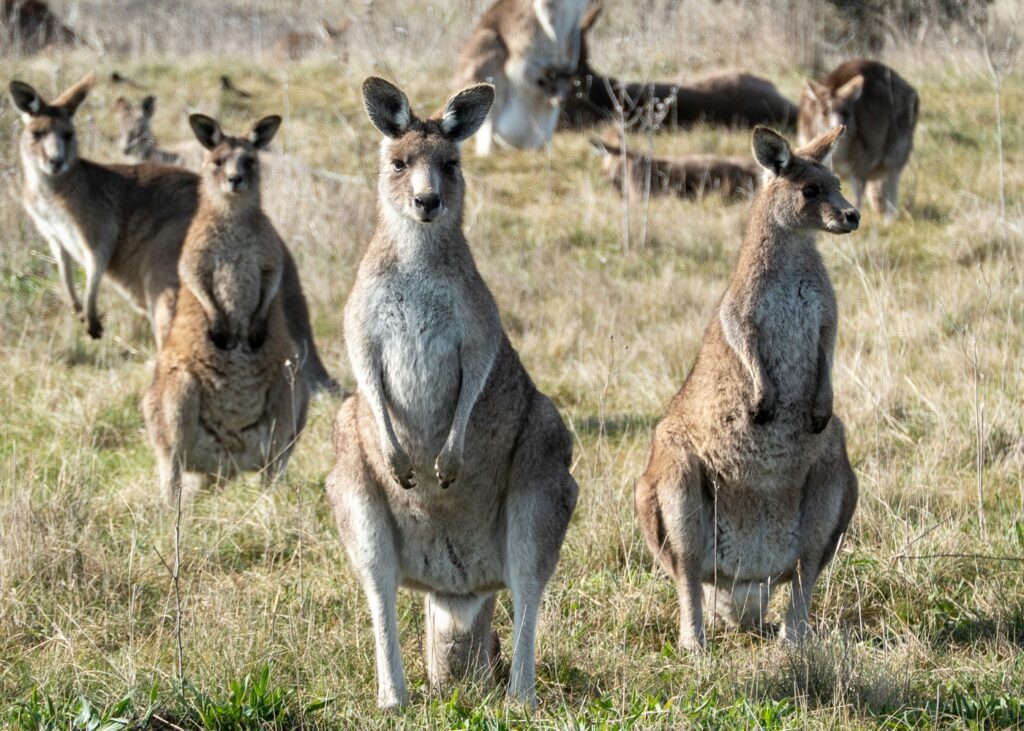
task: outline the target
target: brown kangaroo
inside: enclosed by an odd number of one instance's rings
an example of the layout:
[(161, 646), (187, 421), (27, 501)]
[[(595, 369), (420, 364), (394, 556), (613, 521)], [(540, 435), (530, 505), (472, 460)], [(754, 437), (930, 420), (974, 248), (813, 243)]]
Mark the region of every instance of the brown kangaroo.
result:
[[(187, 231), (198, 204), (199, 176), (180, 168), (148, 163), (137, 165), (103, 165), (80, 157), (73, 117), (96, 80), (91, 72), (50, 103), (23, 81), (10, 82), (11, 99), (22, 114), (24, 127), (18, 144), (24, 177), (23, 202), (36, 227), (49, 244), (74, 312), (81, 315), (90, 336), (98, 339), (103, 331), (97, 306), (100, 281), (106, 277), (137, 310), (148, 315), (158, 347), (162, 344), (173, 315), (178, 289), (177, 261)], [(308, 310), (293, 257), (286, 250), (282, 287), (287, 323), (305, 356), (303, 370), (312, 385), (331, 391), (339, 389), (321, 362), (314, 343)], [(76, 262), (86, 270), (85, 312), (74, 287), (72, 262)]]
[(498, 647), (490, 629), (495, 593), (507, 586), (512, 596), (514, 623), (509, 694), (515, 699), (535, 704), (535, 635), (541, 596), (554, 570), (577, 496), (577, 485), (569, 471), (573, 442), (553, 403), (536, 389), (502, 328), (497, 306), (478, 270), (462, 229), (464, 186), (459, 145), (483, 124), (495, 96), (491, 85), (475, 85), (455, 94), (438, 114), (423, 121), (413, 114), (405, 93), (382, 79), (364, 81), (363, 94), (370, 119), (381, 133), (378, 225), (360, 266), (345, 309), (345, 338), (359, 390), (341, 406), (334, 426), (335, 464), (326, 485), (342, 541), (370, 605), (375, 638), (379, 704), (385, 708), (405, 704), (408, 696), (398, 636), (396, 594), (400, 585), (426, 593), (426, 664), (431, 686), (445, 685), (454, 675), (488, 672)]
[(690, 155), (681, 157), (659, 158), (625, 149), (620, 138), (617, 134), (615, 141), (590, 138), (591, 146), (602, 155), (604, 171), (617, 190), (624, 193), (624, 180), (639, 197), (648, 194), (652, 196), (674, 195), (681, 198), (698, 199), (716, 192), (728, 199), (751, 198), (758, 188), (760, 179), (760, 168), (754, 163), (741, 159), (710, 155)]
[(601, 11), (601, 6), (592, 6), (584, 17), (582, 27), (579, 64), (572, 80), (574, 88), (563, 103), (559, 127), (565, 129), (582, 129), (600, 125), (619, 119), (620, 110), (627, 129), (647, 131), (670, 131), (687, 127), (699, 122), (728, 126), (751, 127), (757, 124), (771, 124), (785, 128), (794, 128), (798, 114), (798, 107), (783, 96), (770, 81), (744, 72), (722, 72), (688, 82), (624, 82), (614, 77), (601, 75), (590, 66), (587, 37)]
[(753, 133), (754, 157), (767, 172), (766, 182), (755, 199), (738, 260), (716, 314), (707, 329), (695, 364), (655, 431), (645, 473), (636, 484), (635, 505), (648, 548), (676, 584), (680, 607), (680, 646), (696, 652), (704, 647), (702, 583), (715, 598), (715, 612), (728, 622), (761, 627), (772, 586), (791, 580), (792, 596), (781, 637), (797, 641), (806, 633), (813, 586), (846, 530), (857, 501), (857, 482), (847, 456), (843, 424), (834, 416), (831, 371), (837, 328), (837, 309), (834, 291), (815, 244), (817, 230), (843, 235), (858, 228), (859, 214), (840, 193), (838, 180), (827, 166), (827, 158), (843, 131), (840, 126), (793, 153), (785, 137), (760, 125)]
[(285, 246), (260, 206), (260, 167), (257, 151), (266, 147), (280, 126), (280, 116), (265, 117), (241, 138), (225, 135), (215, 120), (195, 113), (189, 119), (199, 141), (206, 149), (199, 207), (192, 221), (178, 263), (180, 287), (176, 312), (168, 336), (159, 354), (154, 379), (142, 402), (149, 438), (157, 456), (162, 494), (171, 503), (178, 499), (184, 483), (191, 489), (211, 477), (229, 478), (246, 471), (263, 470), (267, 482), (282, 473), (307, 416), (308, 387), (297, 366), (297, 346), (288, 334), (280, 293)]
[(898, 212), (898, 192), (900, 177), (912, 151), (914, 132), (919, 112), (919, 98), (917, 92), (891, 68), (880, 63), (866, 60), (853, 60), (842, 64), (819, 81), (807, 80), (801, 100), (798, 133), (802, 145), (833, 125), (844, 124), (848, 132), (835, 149), (832, 159), (837, 174), (850, 179), (853, 188), (855, 205), (860, 207), (866, 186), (874, 208), (889, 221)]

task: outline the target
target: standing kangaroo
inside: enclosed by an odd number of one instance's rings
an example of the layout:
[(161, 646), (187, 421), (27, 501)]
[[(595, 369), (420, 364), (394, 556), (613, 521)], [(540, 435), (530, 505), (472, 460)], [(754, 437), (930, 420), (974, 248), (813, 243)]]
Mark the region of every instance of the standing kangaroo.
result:
[(155, 112), (156, 99), (155, 95), (147, 95), (141, 102), (138, 114), (131, 102), (120, 96), (115, 102), (114, 110), (119, 129), (118, 144), (123, 154), (143, 162), (152, 162), (170, 165), (176, 165), (191, 169), (200, 167), (203, 156), (203, 150), (195, 141), (179, 144), (169, 148), (160, 147), (152, 130), (152, 118)]
[(396, 592), (401, 585), (426, 593), (426, 664), (431, 685), (437, 688), (461, 673), (486, 673), (498, 650), (490, 629), (496, 590), (510, 588), (515, 618), (509, 695), (531, 704), (535, 702), (535, 634), (541, 595), (555, 568), (578, 493), (569, 469), (573, 442), (552, 402), (535, 388), (503, 330), (495, 302), (478, 271), (462, 230), (464, 183), (458, 145), (480, 128), (495, 97), (491, 85), (475, 85), (452, 96), (439, 115), (422, 121), (414, 115), (404, 92), (380, 78), (369, 78), (362, 87), (369, 118), (385, 138), (380, 148), (379, 225), (362, 261), (345, 309), (346, 342), (359, 391), (343, 403), (334, 425), (336, 464), (326, 483), (340, 535), (370, 605), (375, 637), (379, 705), (392, 708), (408, 701), (397, 627)]
[[(199, 176), (180, 168), (154, 164), (128, 165), (102, 165), (80, 157), (73, 117), (95, 81), (91, 72), (49, 104), (28, 83), (11, 81), (10, 92), (14, 104), (22, 113), (24, 125), (19, 145), (24, 178), (23, 202), (36, 227), (49, 244), (74, 313), (81, 315), (90, 336), (98, 339), (103, 331), (97, 306), (100, 281), (106, 276), (135, 309), (148, 315), (158, 348), (163, 343), (173, 315), (178, 289), (177, 263), (185, 236), (198, 204)], [(333, 392), (339, 388), (325, 369), (316, 350), (307, 307), (293, 257), (285, 250), (282, 290), (288, 326), (305, 357), (302, 368), (311, 384)], [(72, 261), (86, 269), (85, 312), (74, 287)]]
[(859, 214), (840, 193), (838, 180), (827, 167), (827, 158), (844, 130), (840, 126), (793, 153), (785, 138), (764, 126), (753, 133), (753, 154), (768, 176), (754, 202), (739, 258), (691, 372), (656, 429), (645, 473), (635, 487), (636, 510), (648, 547), (676, 584), (680, 607), (680, 646), (696, 652), (705, 646), (701, 584), (713, 586), (716, 613), (729, 623), (761, 627), (773, 584), (792, 580), (792, 596), (781, 637), (789, 641), (802, 638), (807, 628), (812, 591), (820, 571), (832, 557), (855, 509), (858, 484), (847, 457), (843, 424), (833, 415), (832, 365), (837, 325), (835, 293), (815, 245), (816, 231), (845, 234), (858, 228)]
[(456, 75), (456, 86), (461, 87), (478, 82), (489, 82), (495, 86), (495, 102), (476, 139), (477, 155), (489, 155), (494, 139), (515, 149), (538, 149), (549, 142), (557, 125), (561, 101), (571, 88), (571, 78), (578, 62), (580, 42), (580, 22), (588, 0), (497, 0), (483, 15), (459, 57)]
[(186, 474), (196, 483), (214, 475), (229, 478), (243, 471), (264, 470), (265, 480), (281, 473), (307, 417), (308, 388), (296, 366), (297, 348), (287, 331), (280, 293), (285, 246), (260, 206), (260, 169), (257, 150), (265, 148), (280, 126), (280, 116), (265, 117), (243, 137), (226, 136), (214, 119), (194, 113), (189, 121), (205, 153), (199, 208), (191, 224), (177, 265), (181, 283), (176, 312), (166, 341), (159, 354), (154, 379), (144, 398), (143, 409), (150, 440), (157, 455), (162, 493), (170, 503), (179, 497)]
[(889, 222), (898, 210), (898, 193), (900, 177), (912, 151), (913, 137), (919, 111), (919, 98), (916, 91), (892, 69), (875, 61), (853, 60), (842, 64), (819, 81), (807, 80), (801, 100), (798, 128), (801, 145), (835, 125), (846, 125), (847, 133), (835, 149), (832, 159), (837, 174), (851, 179), (855, 204), (859, 209), (866, 186), (874, 209), (884, 214), (885, 220)]

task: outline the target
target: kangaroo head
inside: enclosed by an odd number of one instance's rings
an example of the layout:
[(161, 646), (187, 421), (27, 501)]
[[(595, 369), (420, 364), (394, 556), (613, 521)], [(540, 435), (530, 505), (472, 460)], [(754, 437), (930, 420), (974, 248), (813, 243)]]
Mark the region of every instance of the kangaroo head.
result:
[(119, 129), (118, 144), (123, 154), (143, 158), (155, 147), (155, 140), (152, 133), (151, 120), (155, 111), (156, 98), (152, 95), (148, 95), (142, 100), (138, 114), (130, 102), (123, 97), (119, 97), (115, 102), (114, 109)]
[[(837, 89), (833, 89), (810, 79), (805, 80), (801, 109), (805, 111), (807, 122), (808, 138), (823, 134), (838, 126), (844, 126), (851, 137), (857, 135), (856, 120), (853, 112), (856, 104), (862, 95), (865, 81), (863, 75), (857, 75)], [(800, 141), (806, 143), (808, 139)]]
[(768, 201), (769, 210), (778, 224), (787, 230), (820, 230), (842, 234), (857, 230), (861, 214), (841, 194), (839, 181), (830, 168), (829, 159), (834, 147), (846, 130), (841, 126), (815, 138), (794, 152), (784, 137), (770, 128), (758, 125), (754, 130), (752, 147), (755, 159), (765, 170), (765, 179), (759, 197)]
[(423, 121), (413, 114), (406, 96), (401, 90), (383, 79), (372, 77), (363, 82), (364, 103), (371, 121), (384, 137), (381, 145), (379, 191), (382, 204), (393, 212), (424, 226), (451, 217), (461, 218), (465, 182), (460, 167), (460, 144), (475, 133), (483, 123), (494, 100), (494, 87), (487, 84), (473, 85), (453, 95), (439, 113)]
[(240, 136), (232, 136), (224, 134), (218, 122), (210, 117), (200, 114), (192, 114), (189, 118), (190, 125), (199, 142), (206, 150), (202, 166), (203, 188), (205, 194), (218, 196), (227, 201), (248, 197), (250, 193), (258, 195), (260, 172), (258, 152), (266, 148), (276, 133), (282, 121), (281, 117), (276, 115), (267, 116), (256, 123), (250, 131)]
[(24, 126), (20, 140), (20, 147), (24, 160), (45, 176), (57, 176), (67, 171), (77, 161), (79, 153), (73, 116), (95, 82), (95, 75), (91, 72), (48, 104), (30, 84), (15, 80), (10, 82), (9, 89), (14, 105), (22, 114)]

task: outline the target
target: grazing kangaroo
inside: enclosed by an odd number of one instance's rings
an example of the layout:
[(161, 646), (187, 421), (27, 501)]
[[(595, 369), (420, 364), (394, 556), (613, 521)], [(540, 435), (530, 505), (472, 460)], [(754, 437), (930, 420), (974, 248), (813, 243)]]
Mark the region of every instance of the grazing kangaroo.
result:
[(843, 131), (840, 126), (793, 152), (784, 137), (764, 126), (753, 133), (753, 154), (768, 176), (755, 200), (737, 263), (716, 314), (707, 329), (694, 366), (655, 431), (646, 470), (636, 486), (635, 505), (648, 547), (676, 584), (680, 603), (680, 646), (696, 652), (705, 646), (701, 584), (716, 597), (716, 612), (731, 624), (762, 626), (771, 587), (782, 581), (792, 581), (792, 596), (781, 637), (797, 641), (806, 633), (813, 586), (846, 530), (857, 501), (857, 482), (847, 456), (843, 425), (833, 414), (831, 371), (838, 323), (835, 293), (815, 245), (816, 231), (844, 234), (857, 229), (860, 215), (841, 195), (838, 181), (827, 167), (827, 158)]
[(620, 109), (626, 128), (644, 131), (674, 131), (700, 122), (728, 126), (752, 127), (757, 124), (771, 124), (785, 128), (795, 127), (799, 108), (783, 96), (769, 80), (742, 72), (721, 72), (688, 82), (623, 82), (616, 78), (602, 75), (590, 66), (587, 36), (601, 12), (601, 6), (590, 7), (582, 22), (579, 64), (571, 80), (574, 88), (562, 105), (560, 128), (577, 130), (601, 125), (619, 119)]
[(342, 47), (342, 61), (348, 63), (348, 50), (344, 42), (350, 23), (348, 19), (343, 20), (340, 24), (335, 25), (321, 18), (317, 28), (317, 32), (306, 32), (290, 31), (277, 38), (271, 50), (271, 55), (279, 61), (294, 61), (299, 60), (319, 48)]
[(264, 470), (266, 480), (281, 474), (305, 422), (309, 395), (307, 385), (297, 367), (297, 347), (287, 332), (280, 292), (285, 246), (260, 206), (260, 167), (257, 152), (270, 142), (282, 120), (276, 115), (262, 119), (242, 137), (226, 136), (214, 119), (194, 113), (189, 120), (199, 141), (206, 148), (199, 206), (188, 232), (177, 266), (181, 283), (176, 312), (165, 343), (159, 353), (154, 379), (144, 397), (143, 410), (150, 440), (157, 456), (162, 494), (170, 502), (177, 500), (187, 474), (192, 484), (210, 476), (229, 478), (246, 471)]
[(152, 118), (155, 112), (156, 100), (155, 95), (147, 95), (141, 102), (138, 114), (130, 102), (123, 97), (118, 97), (115, 103), (115, 114), (119, 128), (118, 144), (123, 154), (143, 162), (152, 162), (189, 168), (199, 168), (203, 157), (202, 147), (193, 142), (182, 143), (169, 148), (163, 148), (159, 146), (152, 130)]
[(842, 64), (819, 81), (807, 80), (801, 100), (798, 133), (802, 145), (835, 124), (847, 126), (847, 134), (837, 146), (832, 157), (833, 166), (838, 174), (851, 180), (855, 204), (859, 209), (866, 186), (874, 208), (889, 221), (898, 210), (898, 191), (901, 174), (911, 154), (919, 109), (918, 93), (891, 68), (875, 61), (853, 60)]
[[(186, 233), (198, 205), (199, 176), (183, 169), (154, 164), (128, 165), (102, 165), (80, 157), (73, 117), (96, 79), (91, 72), (49, 104), (30, 85), (15, 80), (10, 83), (10, 94), (25, 123), (18, 146), (24, 175), (23, 201), (39, 232), (48, 242), (74, 312), (81, 315), (91, 337), (98, 338), (103, 332), (97, 305), (100, 281), (106, 276), (135, 309), (148, 315), (158, 347), (162, 344), (173, 315), (178, 289), (177, 263)], [(287, 324), (305, 356), (303, 370), (311, 384), (330, 391), (339, 389), (321, 362), (314, 343), (309, 314), (293, 257), (286, 250), (282, 286)], [(86, 269), (85, 312), (74, 287), (72, 261)]]
[(343, 403), (334, 425), (336, 464), (326, 483), (340, 536), (369, 601), (375, 636), (379, 705), (392, 708), (408, 701), (397, 627), (396, 592), (401, 585), (426, 593), (426, 664), (431, 685), (437, 688), (459, 674), (486, 673), (498, 648), (490, 629), (496, 590), (510, 588), (515, 618), (509, 695), (531, 704), (535, 702), (535, 634), (541, 595), (555, 568), (578, 490), (569, 470), (573, 443), (555, 407), (533, 384), (503, 330), (493, 297), (478, 271), (462, 230), (464, 188), (458, 145), (481, 126), (495, 97), (491, 85), (476, 85), (454, 95), (437, 116), (422, 121), (413, 114), (405, 94), (383, 79), (369, 78), (362, 87), (369, 119), (385, 137), (380, 148), (379, 225), (362, 261), (345, 309), (345, 335), (359, 391)]
[(489, 155), (494, 140), (515, 149), (538, 149), (549, 142), (557, 125), (561, 101), (569, 91), (572, 72), (577, 66), (580, 41), (580, 21), (588, 0), (497, 0), (481, 18), (459, 58), (456, 75), (456, 86), (463, 87), (480, 81), (495, 85), (495, 102), (476, 139), (477, 155)]
[(604, 170), (612, 184), (621, 192), (625, 193), (624, 181), (640, 196), (647, 194), (653, 196), (674, 195), (682, 198), (699, 199), (716, 191), (726, 198), (750, 198), (758, 189), (760, 178), (760, 167), (745, 160), (714, 155), (690, 155), (682, 157), (659, 158), (625, 149), (620, 137), (614, 142), (591, 137), (589, 144), (603, 156)]

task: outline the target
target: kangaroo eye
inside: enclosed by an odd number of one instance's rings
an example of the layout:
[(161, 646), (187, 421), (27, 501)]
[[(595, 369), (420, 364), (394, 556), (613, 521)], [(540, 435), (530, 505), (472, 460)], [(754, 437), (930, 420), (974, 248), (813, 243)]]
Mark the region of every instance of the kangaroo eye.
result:
[(223, 158), (214, 158), (213, 163), (217, 168), (223, 167), (222, 166), (224, 161)]
[(66, 131), (61, 134), (63, 140), (66, 142), (70, 142), (74, 136), (73, 132)]
[(444, 163), (444, 172), (448, 175), (454, 175), (458, 168), (459, 164), (457, 160), (452, 160)]
[(397, 172), (401, 172), (405, 170), (407, 166), (404, 161), (399, 159), (394, 159), (396, 160), (392, 160), (392, 165), (393, 169)]
[(32, 132), (32, 134), (34, 140), (38, 141), (44, 138), (47, 132), (40, 130), (36, 130)]
[(803, 188), (802, 193), (805, 198), (809, 200), (818, 197), (820, 193), (820, 188), (817, 186), (811, 185)]

